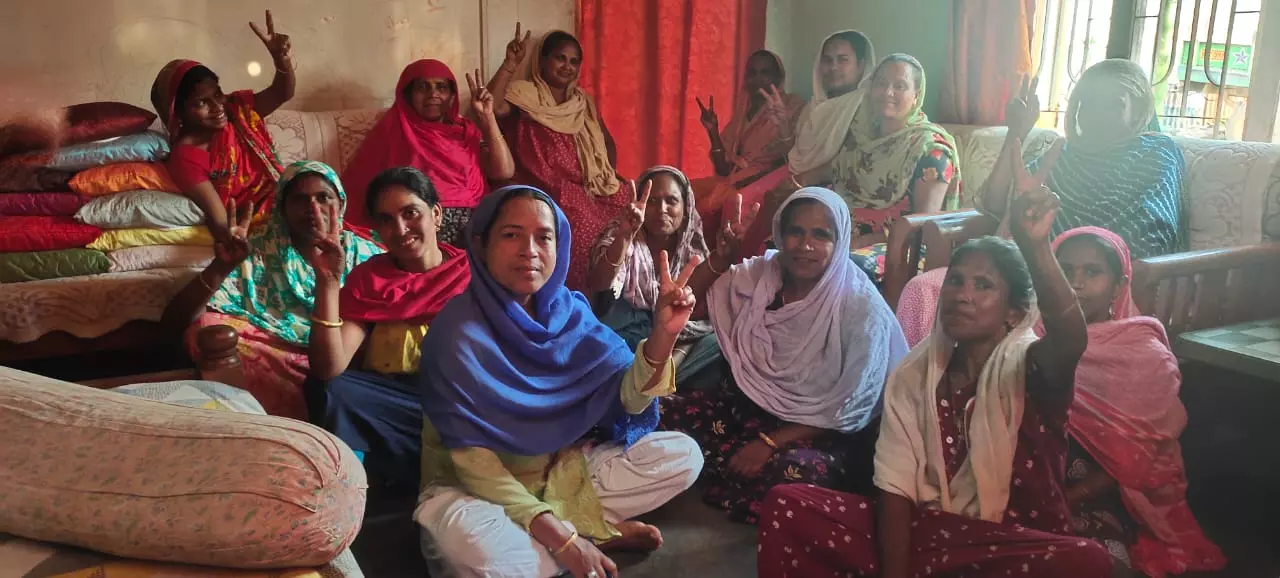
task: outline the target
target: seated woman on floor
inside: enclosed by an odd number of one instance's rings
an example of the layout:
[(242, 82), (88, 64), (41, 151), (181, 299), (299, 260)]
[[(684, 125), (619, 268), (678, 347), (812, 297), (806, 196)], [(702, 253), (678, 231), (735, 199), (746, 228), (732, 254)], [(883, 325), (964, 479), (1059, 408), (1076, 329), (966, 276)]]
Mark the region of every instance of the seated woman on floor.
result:
[[(672, 256), (670, 275), (678, 277), (685, 268), (707, 260), (709, 251), (703, 235), (703, 228), (690, 183), (683, 173), (674, 167), (659, 165), (642, 174), (635, 186), (643, 193), (624, 215), (607, 226), (591, 253), (592, 265), (589, 274), (589, 294), (601, 314), (601, 321), (616, 331), (633, 348), (652, 331), (653, 309), (657, 302), (660, 287), (655, 255), (665, 251)], [(688, 388), (689, 379), (714, 363), (720, 357), (709, 321), (689, 321), (680, 333), (673, 355), (677, 368), (677, 382)]]
[(236, 217), (223, 210), (228, 201), (235, 200), (240, 207), (256, 206), (255, 220), (272, 214), (272, 200), (282, 168), (263, 118), (269, 115), (294, 96), (295, 78), (289, 36), (275, 32), (272, 14), (267, 10), (265, 31), (252, 22), (252, 30), (266, 46), (275, 67), (274, 80), (269, 87), (257, 93), (247, 90), (224, 94), (217, 75), (196, 61), (174, 60), (165, 66), (154, 81), (150, 94), (152, 102), (172, 141), (172, 149), (167, 164), (169, 174), (185, 196), (195, 201), (203, 211), (210, 231), (217, 240), (229, 241), (229, 228)]
[[(1069, 510), (1062, 486), (1067, 445), (1068, 412), (1073, 400), (1075, 369), (1089, 338), (1080, 308), (1051, 251), (1049, 237), (1058, 202), (1043, 188), (1024, 193), (1014, 207), (1014, 244), (991, 236), (973, 240), (956, 249), (939, 304), (938, 325), (928, 341), (913, 350), (886, 386), (883, 418), (875, 456), (875, 485), (881, 490), (876, 500), (805, 485), (780, 486), (768, 495), (760, 528), (760, 577), (815, 576), (850, 573), (896, 578), (925, 575), (989, 577), (1018, 576), (1107, 578), (1114, 564), (1105, 547), (1073, 535)], [(1044, 309), (1044, 337), (1034, 333)]]
[[(801, 481), (828, 487), (869, 486), (877, 420), (885, 379), (908, 351), (893, 314), (868, 278), (846, 255), (853, 228), (846, 204), (834, 192), (812, 186), (793, 193), (773, 220), (774, 238), (780, 249), (736, 265), (713, 283), (706, 298), (710, 318), (729, 368), (718, 390), (692, 392), (673, 399), (665, 408), (664, 426), (691, 434), (702, 446), (706, 459), (705, 502), (728, 510), (733, 520), (754, 523), (759, 515), (760, 500), (776, 484)], [(714, 277), (715, 256), (706, 270)], [(690, 284), (705, 283), (700, 272)]]
[(1132, 269), (1128, 248), (1118, 235), (1100, 228), (1086, 227), (1066, 231), (1054, 240), (1055, 255), (1081, 304), (1088, 326), (1089, 344), (1075, 372), (1075, 394), (1070, 417), (1066, 496), (1076, 533), (1101, 542), (1124, 565), (1149, 576), (1220, 570), (1227, 563), (1220, 550), (1205, 537), (1186, 502), (1187, 481), (1178, 440), (1188, 420), (1179, 396), (1181, 375), (1161, 322), (1138, 313), (1130, 292)]
[[(308, 371), (307, 345), (310, 335), (316, 273), (303, 255), (312, 254), (328, 226), (329, 207), (334, 205), (339, 222), (346, 209), (346, 195), (337, 174), (327, 165), (316, 161), (298, 161), (287, 167), (279, 180), (270, 221), (249, 233), (253, 205), (238, 208), (234, 199), (228, 201), (226, 212), (236, 218), (227, 240), (216, 241), (214, 261), (176, 294), (164, 311), (161, 324), (179, 331), (186, 326), (187, 348), (194, 352), (197, 329), (210, 325), (229, 325), (239, 333), (237, 351), (245, 369), (244, 388), (254, 395), (269, 414), (304, 419), (308, 418), (302, 390)], [(344, 257), (339, 277), (382, 250), (371, 243), (344, 230), (339, 237)]]
[[(443, 217), (441, 203), (430, 179), (412, 166), (385, 170), (371, 181), (365, 199), (374, 229), (389, 250), (354, 267), (342, 282), (340, 274), (346, 261), (335, 218), (328, 219), (329, 229), (307, 258), (317, 273), (308, 355), (311, 375), (305, 391), (310, 419), (333, 433), (362, 455), (365, 466), (375, 480), (417, 490), (423, 412), (415, 377), (421, 356), (420, 342), (438, 313), (448, 300), (465, 290), (471, 278), (465, 251), (437, 241), (436, 233)], [(362, 353), (359, 365), (351, 364)]]
[(509, 186), (484, 197), (473, 215), (468, 253), (473, 279), (467, 290), (444, 307), (424, 339), (420, 375), (425, 422), (422, 434), (422, 491), (414, 518), (423, 530), (423, 550), (433, 575), (481, 576), (497, 571), (503, 575), (550, 577), (567, 569), (575, 578), (617, 576), (617, 568), (602, 551), (617, 548), (655, 549), (663, 543), (658, 529), (631, 519), (656, 508), (693, 485), (703, 462), (695, 441), (680, 433), (654, 431), (658, 421), (656, 397), (669, 395), (675, 387), (672, 350), (697, 301), (686, 284), (692, 268), (672, 281), (664, 252), (659, 255), (660, 287), (651, 335), (633, 349), (594, 317), (584, 296), (563, 286), (570, 264), (571, 224), (548, 195), (529, 186)]
[(534, 52), (530, 80), (511, 80), (528, 52), (529, 34), (521, 38), (518, 23), (515, 38), (507, 46), (506, 59), (488, 85), (495, 99), (495, 113), (502, 122), (516, 162), (516, 182), (528, 184), (549, 192), (573, 225), (572, 262), (565, 285), (573, 290), (585, 290), (590, 251), (604, 227), (618, 215), (634, 197), (632, 187), (617, 176), (615, 145), (591, 96), (577, 86), (584, 53), (577, 39), (564, 31), (553, 31), (544, 36)]
[[(770, 237), (773, 218), (785, 200), (796, 190), (806, 185), (825, 186), (830, 184), (830, 164), (841, 150), (869, 86), (868, 80), (876, 62), (873, 44), (863, 33), (853, 30), (844, 30), (830, 35), (823, 41), (812, 70), (813, 99), (802, 111), (796, 125), (793, 148), (788, 152), (786, 165), (766, 175), (740, 191), (746, 205), (761, 204), (761, 215), (743, 237), (740, 257), (749, 258), (763, 254), (766, 242)], [(781, 108), (782, 103), (771, 94), (768, 105), (773, 109)]]
[(888, 230), (896, 219), (911, 213), (929, 213), (959, 207), (961, 183), (956, 144), (950, 134), (941, 126), (931, 122), (922, 110), (926, 89), (926, 75), (918, 60), (907, 54), (892, 54), (881, 61), (873, 73), (867, 99), (858, 111), (844, 149), (831, 164), (832, 188), (846, 200), (852, 212), (856, 230), (854, 247), (862, 249), (854, 254), (860, 266), (878, 279), (883, 275), (883, 259)]
[[(1139, 259), (1187, 250), (1187, 222), (1182, 190), (1186, 168), (1182, 152), (1172, 138), (1161, 134), (1155, 118), (1155, 100), (1149, 78), (1136, 63), (1122, 59), (1108, 59), (1087, 68), (1070, 94), (1066, 119), (1066, 139), (1044, 155), (1024, 165), (1021, 146), (1036, 123), (1040, 109), (1035, 80), (1025, 82), (1020, 94), (1011, 99), (1005, 116), (1010, 130), (993, 170), (977, 199), (979, 208), (996, 219), (1002, 219), (1022, 166), (1030, 166), (1035, 170), (1048, 169), (1048, 186), (1060, 195), (1062, 205), (1052, 231), (1056, 235), (1075, 227), (1095, 226), (1118, 233), (1132, 249), (1134, 257)], [(933, 309), (946, 270), (937, 269), (912, 279), (904, 289), (896, 309), (910, 344), (924, 339), (932, 325)]]
[[(487, 181), (503, 181), (514, 176), (514, 163), (494, 115), (494, 98), (480, 82), (479, 71), (466, 77), (470, 91), (472, 120), (459, 115), (461, 96), (454, 74), (445, 64), (437, 60), (418, 60), (403, 69), (395, 91), (395, 102), (366, 137), (342, 176), (352, 195), (352, 205), (365, 207), (363, 196), (369, 185), (383, 170), (395, 167), (413, 167), (425, 173), (434, 187), (442, 213), (441, 226), (436, 232), (440, 242), (459, 246), (471, 212), (488, 189)], [(376, 226), (373, 213), (367, 216), (357, 214), (348, 219), (348, 224), (360, 230)]]
[[(692, 186), (700, 204), (706, 233), (710, 235), (719, 230), (721, 209), (738, 191), (786, 164), (787, 156), (794, 142), (795, 123), (805, 104), (804, 98), (785, 92), (785, 68), (780, 57), (771, 51), (762, 49), (751, 54), (746, 63), (743, 88), (732, 116), (721, 131), (712, 96), (706, 106), (697, 98), (701, 114), (700, 120), (708, 135), (711, 159), (716, 175), (692, 180)], [(769, 103), (780, 105), (777, 109)]]

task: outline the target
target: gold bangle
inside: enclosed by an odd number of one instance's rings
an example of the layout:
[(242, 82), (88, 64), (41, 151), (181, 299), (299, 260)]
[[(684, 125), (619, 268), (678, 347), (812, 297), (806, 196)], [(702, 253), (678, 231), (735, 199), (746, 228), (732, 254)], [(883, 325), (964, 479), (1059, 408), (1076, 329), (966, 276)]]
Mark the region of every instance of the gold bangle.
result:
[(611, 262), (611, 266), (616, 269), (620, 268), (626, 260), (627, 252), (629, 248), (628, 246), (624, 246), (622, 250), (621, 254), (617, 262)]
[(759, 438), (766, 443), (766, 445), (776, 451), (780, 449), (777, 443), (769, 436), (763, 432), (758, 432)]
[(340, 317), (338, 321), (330, 321), (319, 318), (312, 314), (310, 321), (315, 324), (325, 327), (332, 328), (338, 328), (342, 327), (344, 323)]
[(655, 361), (649, 357), (642, 347), (641, 354), (646, 363), (647, 363), (652, 367), (656, 369), (664, 366), (671, 358), (669, 356), (660, 362)]
[(211, 293), (215, 293), (216, 289), (207, 281), (203, 275), (204, 271), (202, 271), (196, 275), (203, 286)]
[(717, 275), (721, 275), (728, 271), (728, 267), (722, 271), (717, 271), (712, 264), (713, 257), (716, 256), (714, 252), (708, 256), (706, 263), (708, 268), (713, 274)]
[(553, 556), (558, 556), (565, 552), (579, 537), (579, 533), (575, 530), (564, 544), (560, 547), (552, 552)]

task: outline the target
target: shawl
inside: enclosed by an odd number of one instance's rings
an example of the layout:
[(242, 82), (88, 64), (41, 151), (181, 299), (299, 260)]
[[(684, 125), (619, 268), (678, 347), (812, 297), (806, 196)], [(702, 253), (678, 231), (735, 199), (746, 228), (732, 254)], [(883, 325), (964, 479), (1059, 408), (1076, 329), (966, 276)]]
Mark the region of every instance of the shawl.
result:
[(550, 87), (541, 76), (540, 57), (545, 35), (533, 51), (531, 71), (531, 80), (516, 80), (511, 82), (507, 89), (506, 100), (523, 111), (540, 124), (560, 133), (573, 135), (575, 147), (582, 166), (587, 190), (598, 196), (609, 196), (617, 192), (620, 186), (616, 172), (609, 159), (604, 133), (599, 114), (593, 100), (575, 81), (566, 91), (567, 97), (564, 103), (557, 103)]
[[(822, 85), (820, 67), (822, 54), (820, 49), (815, 59), (812, 74), (813, 97), (809, 105), (803, 110), (796, 130), (795, 143), (788, 156), (790, 173), (800, 174), (829, 163), (840, 151), (852, 125), (855, 114), (866, 93), (868, 80), (872, 70), (864, 65), (863, 76), (855, 90), (834, 98), (828, 98)], [(822, 43), (839, 34), (852, 33), (866, 37), (862, 33), (854, 30), (846, 30), (831, 34)], [(864, 61), (875, 62), (874, 48)], [(867, 47), (873, 46), (868, 38)]]
[(783, 284), (783, 271), (778, 250), (737, 264), (713, 284), (707, 295), (710, 319), (739, 389), (761, 408), (786, 421), (848, 433), (862, 429), (877, 416), (887, 374), (908, 351), (895, 317), (869, 278), (839, 248), (849, 246), (853, 223), (845, 203), (831, 190), (809, 186), (791, 194), (773, 217), (774, 239), (781, 240), (781, 217), (787, 205), (802, 199), (813, 199), (828, 207), (836, 228), (835, 252), (820, 281), (804, 299), (769, 310)]
[(429, 324), (449, 300), (464, 291), (470, 280), (470, 270), (465, 252), (448, 244), (439, 244), (443, 259), (436, 267), (424, 272), (411, 272), (401, 269), (390, 254), (375, 255), (349, 272), (340, 295), (340, 311), (344, 320), (366, 323), (393, 322), (406, 322), (412, 325)]
[[(227, 123), (209, 142), (208, 147), (211, 169), (211, 181), (223, 202), (232, 197), (242, 206), (254, 201), (259, 215), (270, 215), (272, 194), (283, 169), (276, 155), (273, 141), (262, 118), (253, 108), (253, 92), (239, 91), (229, 95), (226, 105)], [(186, 74), (201, 63), (189, 60), (173, 60), (163, 67), (154, 82), (151, 91), (151, 100), (171, 139), (176, 140), (180, 130), (180, 111), (175, 109), (177, 90)]]
[[(623, 266), (619, 268), (613, 286), (614, 296), (625, 298), (634, 308), (645, 311), (653, 311), (659, 297), (660, 283), (656, 268), (656, 260), (644, 238), (645, 232), (642, 226), (634, 241), (629, 245), (623, 258)], [(704, 237), (702, 221), (695, 207), (695, 201), (691, 186), (686, 176), (676, 168), (665, 165), (659, 165), (646, 170), (636, 181), (638, 187), (643, 187), (643, 183), (661, 173), (674, 175), (682, 190), (685, 212), (685, 221), (675, 235), (679, 238), (679, 245), (673, 258), (669, 260), (670, 273), (675, 279), (695, 255), (705, 260), (710, 252)], [(619, 219), (615, 219), (607, 225), (592, 251), (591, 261), (593, 265), (605, 257), (609, 248), (616, 241)], [(711, 332), (710, 324), (704, 321), (690, 321), (681, 333), (679, 340), (684, 341), (703, 336)]]
[(1137, 544), (1130, 549), (1134, 567), (1149, 576), (1222, 569), (1226, 562), (1220, 550), (1202, 533), (1186, 501), (1187, 481), (1178, 440), (1187, 422), (1187, 414), (1178, 397), (1181, 379), (1177, 360), (1171, 351), (1164, 328), (1156, 319), (1140, 315), (1131, 296), (1132, 269), (1129, 251), (1120, 236), (1104, 229), (1087, 227), (1070, 230), (1057, 237), (1052, 245), (1055, 251), (1066, 239), (1091, 234), (1107, 242), (1120, 258), (1125, 278), (1112, 305), (1112, 320), (1088, 325), (1089, 344), (1076, 370), (1075, 391), (1069, 422), (1070, 435), (1117, 481), (1122, 500), (1130, 514), (1140, 525)]
[[(726, 159), (733, 167), (729, 179), (731, 184), (776, 169), (780, 159), (784, 158), (793, 143), (793, 134), (779, 134), (779, 126), (762, 107), (753, 118), (748, 119), (748, 109), (753, 95), (745, 90), (739, 95), (732, 116), (721, 133)], [(783, 101), (786, 106), (788, 118), (794, 120), (806, 104), (798, 95), (783, 93)], [(780, 91), (785, 85), (785, 67), (780, 57), (772, 51), (762, 49), (754, 52), (748, 57), (748, 62), (757, 55), (765, 55), (772, 59), (780, 72)], [(719, 211), (719, 203), (712, 203), (712, 208)]]
[[(482, 136), (475, 124), (459, 115), (460, 101), (463, 96), (458, 90), (455, 76), (445, 64), (437, 60), (418, 60), (404, 68), (395, 89), (395, 102), (368, 134), (341, 177), (350, 190), (351, 204), (358, 208), (348, 220), (359, 227), (369, 228), (371, 223), (364, 210), (368, 184), (382, 171), (391, 167), (412, 166), (426, 174), (437, 191), (441, 206), (448, 208), (472, 208), (488, 188), (479, 163)], [(416, 80), (425, 78), (445, 78), (453, 88), (454, 97), (449, 109), (439, 122), (428, 121), (415, 113), (405, 91)]]
[(636, 355), (617, 334), (596, 319), (584, 295), (563, 286), (569, 269), (571, 227), (565, 215), (546, 193), (523, 185), (507, 186), (481, 200), (469, 225), (476, 235), (494, 220), (503, 201), (513, 193), (531, 189), (554, 210), (557, 220), (555, 269), (546, 284), (533, 296), (534, 312), (531, 316), (487, 270), (482, 242), (468, 233), (472, 281), (465, 292), (450, 301), (438, 315), (422, 343), (423, 352), (449, 352), (423, 355), (419, 370), (423, 408), (447, 448), (482, 447), (497, 452), (529, 456), (546, 454), (564, 449), (599, 425), (612, 433), (614, 441), (634, 442), (657, 426), (657, 403), (641, 416), (629, 416), (622, 405), (620, 386)]
[[(298, 161), (288, 166), (278, 183), (274, 210), (266, 227), (258, 228), (249, 238), (250, 253), (248, 258), (229, 274), (209, 301), (208, 306), (217, 312), (245, 319), (255, 326), (285, 341), (303, 346), (309, 342), (310, 317), (314, 302), (315, 271), (292, 244), (284, 214), (286, 197), (291, 182), (301, 175), (316, 174), (326, 179), (333, 187), (339, 198), (339, 215), (346, 210), (346, 195), (338, 176), (328, 165), (315, 161)], [(342, 278), (355, 266), (382, 252), (376, 245), (344, 229), (339, 235), (346, 260)]]
[(1039, 318), (1038, 310), (1033, 306), (1023, 319), (994, 350), (980, 373), (969, 429), (969, 456), (954, 477), (948, 481), (935, 396), (956, 344), (944, 331), (939, 318), (931, 335), (911, 352), (890, 378), (886, 387), (884, 415), (876, 448), (874, 482), (879, 489), (905, 497), (918, 506), (997, 523), (1002, 521), (1009, 498), (1014, 455), (1025, 404), (1028, 349), (1037, 339), (1034, 328)]
[[(914, 184), (913, 178), (917, 165), (922, 158), (937, 151), (956, 160), (958, 151), (955, 141), (943, 127), (930, 121), (923, 110), (927, 82), (922, 65), (913, 57), (903, 54), (892, 54), (880, 62), (875, 72), (892, 62), (904, 62), (916, 68), (920, 75), (917, 98), (903, 129), (877, 137), (882, 113), (874, 107), (860, 107), (855, 114), (848, 145), (832, 163), (833, 187), (854, 209), (887, 209), (900, 203), (911, 191)], [(948, 211), (959, 207), (959, 162), (953, 162), (957, 172), (951, 181), (942, 209)], [(874, 79), (874, 71), (868, 82)]]

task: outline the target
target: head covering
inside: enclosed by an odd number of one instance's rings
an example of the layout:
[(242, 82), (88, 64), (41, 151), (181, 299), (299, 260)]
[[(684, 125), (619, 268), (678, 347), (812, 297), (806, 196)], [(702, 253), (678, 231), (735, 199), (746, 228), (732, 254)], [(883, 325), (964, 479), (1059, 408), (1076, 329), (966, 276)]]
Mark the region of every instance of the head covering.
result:
[(1129, 250), (1117, 234), (1095, 227), (1083, 227), (1065, 232), (1053, 241), (1054, 252), (1068, 239), (1090, 234), (1104, 241), (1119, 257), (1124, 277), (1111, 308), (1113, 319), (1088, 325), (1089, 344), (1075, 372), (1075, 392), (1068, 427), (1071, 435), (1119, 485), (1125, 507), (1140, 526), (1137, 544), (1129, 550), (1134, 567), (1149, 576), (1222, 569), (1226, 561), (1219, 549), (1202, 533), (1186, 501), (1187, 481), (1178, 440), (1187, 422), (1186, 410), (1178, 398), (1181, 377), (1177, 360), (1171, 351), (1164, 328), (1156, 319), (1139, 315), (1130, 292), (1132, 272)]
[(848, 247), (852, 233), (851, 217), (845, 203), (829, 189), (806, 187), (788, 197), (773, 218), (774, 239), (781, 241), (781, 217), (789, 204), (808, 199), (819, 202), (829, 210), (835, 226), (836, 237), (831, 261), (818, 283), (804, 299), (769, 310), (783, 284), (779, 251), (771, 251), (737, 265), (715, 282), (707, 296), (711, 320), (738, 387), (761, 408), (786, 421), (845, 432), (858, 431), (877, 415), (887, 374), (908, 351), (896, 319), (869, 278), (847, 257), (841, 247)]
[(150, 94), (153, 106), (171, 138), (176, 137), (178, 132), (180, 116), (175, 107), (178, 89), (187, 72), (202, 64), (192, 60), (177, 59), (171, 61), (162, 68), (153, 83)]
[[(812, 73), (813, 95), (811, 102), (802, 112), (796, 133), (794, 146), (788, 156), (790, 173), (800, 174), (830, 162), (842, 148), (854, 118), (867, 90), (867, 82), (873, 70), (868, 64), (875, 61), (873, 45), (865, 35), (855, 30), (844, 30), (829, 35), (822, 44), (815, 59)], [(834, 98), (829, 99), (822, 84), (821, 71), (822, 46), (831, 38), (852, 33), (865, 39), (869, 54), (857, 55), (863, 66), (863, 75), (856, 89)]]
[(441, 242), (439, 246), (442, 256), (442, 262), (426, 272), (410, 272), (400, 268), (390, 254), (375, 255), (350, 271), (340, 293), (340, 312), (344, 320), (366, 323), (393, 322), (404, 322), (416, 325), (429, 324), (449, 300), (464, 291), (470, 281), (470, 271), (465, 251)]
[(507, 86), (506, 101), (518, 107), (537, 122), (556, 132), (574, 135), (574, 143), (583, 169), (587, 191), (599, 196), (607, 196), (616, 193), (620, 186), (616, 172), (609, 159), (603, 130), (595, 103), (589, 95), (579, 87), (576, 81), (566, 88), (566, 101), (558, 104), (550, 87), (541, 76), (541, 54), (545, 41), (553, 34), (569, 34), (562, 31), (551, 31), (540, 40), (532, 55), (531, 80), (514, 80)]
[[(620, 336), (598, 321), (582, 294), (564, 288), (570, 260), (571, 227), (565, 215), (546, 193), (529, 186), (507, 186), (485, 197), (472, 215), (469, 251), (473, 281), (465, 292), (449, 302), (436, 318), (422, 344), (423, 351), (447, 351), (448, 355), (424, 355), (419, 367), (424, 411), (448, 448), (478, 447), (519, 455), (540, 455), (563, 449), (599, 425), (607, 430), (615, 440), (632, 442), (657, 426), (657, 404), (640, 416), (627, 416), (621, 402), (620, 385), (635, 357)], [(490, 274), (485, 263), (483, 240), (475, 239), (497, 218), (504, 199), (527, 190), (553, 209), (557, 223), (556, 267), (546, 284), (534, 294), (532, 315)]]
[[(793, 134), (779, 134), (779, 125), (767, 114), (762, 114), (763, 109), (748, 120), (748, 109), (754, 96), (745, 85), (735, 104), (733, 115), (722, 131), (722, 137), (726, 158), (737, 170), (755, 167), (755, 171), (744, 171), (743, 176), (747, 177), (776, 168), (776, 160), (789, 149), (793, 140)], [(748, 59), (748, 63), (757, 56), (767, 57), (773, 62), (779, 72), (778, 91), (785, 90), (786, 70), (782, 60), (776, 53), (765, 49), (761, 49), (752, 53)], [(782, 93), (789, 119), (794, 119), (805, 104), (803, 99), (794, 94)], [(712, 203), (711, 208), (718, 209), (719, 203)]]
[(1154, 94), (1150, 79), (1137, 63), (1124, 58), (1112, 58), (1097, 63), (1085, 70), (1069, 95), (1066, 117), (1066, 135), (1069, 140), (1080, 139), (1080, 134), (1077, 117), (1082, 96), (1098, 83), (1113, 83), (1122, 87), (1131, 100), (1131, 119), (1127, 127), (1129, 135), (1136, 136), (1144, 132), (1149, 132), (1156, 115)]
[[(657, 260), (644, 240), (645, 231), (642, 226), (634, 242), (630, 243), (623, 258), (623, 265), (618, 269), (613, 288), (615, 295), (624, 298), (637, 309), (647, 311), (653, 310), (658, 300), (660, 284), (656, 266)], [(709, 252), (704, 236), (702, 221), (695, 207), (695, 201), (690, 182), (682, 172), (668, 165), (657, 165), (645, 171), (636, 181), (638, 187), (643, 187), (643, 183), (659, 174), (669, 174), (673, 176), (681, 189), (685, 214), (684, 222), (674, 235), (679, 244), (674, 255), (669, 255), (670, 274), (676, 278), (695, 255), (705, 260)], [(592, 252), (591, 261), (593, 265), (606, 256), (608, 249), (616, 240), (620, 220), (615, 219), (606, 226)], [(698, 337), (712, 331), (708, 323), (692, 321), (681, 335), (682, 339)]]
[[(339, 219), (346, 208), (346, 194), (336, 173), (326, 164), (315, 161), (297, 161), (287, 168), (278, 183), (273, 213), (267, 226), (256, 230), (249, 240), (250, 256), (228, 275), (209, 301), (209, 307), (224, 314), (245, 318), (255, 326), (293, 344), (305, 345), (309, 342), (310, 315), (314, 305), (315, 271), (292, 244), (285, 216), (285, 199), (291, 183), (300, 176), (312, 174), (322, 177), (333, 187), (339, 199)], [(339, 234), (346, 261), (342, 278), (355, 266), (382, 251), (375, 245), (344, 230)]]
[[(454, 74), (445, 64), (437, 60), (427, 59), (414, 62), (403, 70), (395, 90), (395, 102), (369, 133), (343, 173), (343, 178), (350, 190), (351, 203), (356, 209), (347, 220), (360, 227), (370, 227), (371, 223), (364, 210), (368, 184), (383, 170), (394, 167), (409, 166), (419, 169), (429, 177), (439, 196), (441, 206), (447, 208), (472, 208), (487, 191), (487, 184), (478, 162), (482, 136), (475, 124), (459, 115), (460, 101), (464, 96), (459, 92)], [(442, 78), (447, 80), (453, 89), (454, 97), (450, 106), (439, 121), (428, 121), (415, 112), (406, 91), (414, 81), (426, 78)]]
[(884, 413), (876, 449), (874, 483), (880, 489), (905, 497), (921, 508), (929, 508), (998, 523), (1002, 521), (1009, 500), (1014, 456), (1025, 407), (1027, 352), (1037, 338), (1034, 329), (1040, 317), (1034, 303), (1023, 318), (997, 346), (985, 363), (979, 376), (969, 428), (969, 456), (954, 477), (949, 477), (940, 437), (936, 398), (937, 385), (943, 377), (957, 343), (944, 332), (939, 316), (929, 337), (912, 351), (894, 372), (886, 386)]
[[(876, 73), (889, 63), (903, 62), (914, 68), (920, 79), (914, 106), (909, 112), (904, 128), (890, 134), (878, 135), (882, 113), (874, 107), (860, 107), (854, 117), (848, 154), (841, 154), (832, 167), (834, 187), (854, 208), (887, 209), (901, 202), (911, 190), (916, 166), (921, 159), (930, 154), (947, 155), (955, 161), (958, 151), (954, 138), (942, 127), (931, 122), (923, 111), (927, 83), (923, 67), (915, 57), (904, 54), (891, 54), (878, 64), (868, 81), (872, 82)], [(943, 204), (944, 209), (956, 209), (959, 204), (959, 162), (953, 162), (956, 171)]]

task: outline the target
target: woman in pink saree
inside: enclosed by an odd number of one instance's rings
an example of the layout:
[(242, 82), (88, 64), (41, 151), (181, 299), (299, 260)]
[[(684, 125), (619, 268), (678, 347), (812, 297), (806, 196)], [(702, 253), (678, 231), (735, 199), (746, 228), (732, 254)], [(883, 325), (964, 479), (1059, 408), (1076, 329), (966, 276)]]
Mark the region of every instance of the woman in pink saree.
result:
[(1226, 561), (1220, 550), (1203, 535), (1186, 501), (1187, 481), (1178, 439), (1188, 420), (1178, 395), (1182, 378), (1162, 324), (1154, 318), (1140, 315), (1129, 291), (1132, 274), (1129, 249), (1119, 235), (1098, 227), (1081, 227), (1064, 232), (1052, 243), (1057, 259), (1077, 295), (1088, 323), (1089, 343), (1075, 373), (1075, 395), (1070, 414), (1066, 497), (1071, 508), (1075, 532), (1103, 543), (1117, 560), (1148, 576), (1157, 578), (1192, 571), (1209, 571), (1224, 568)]

